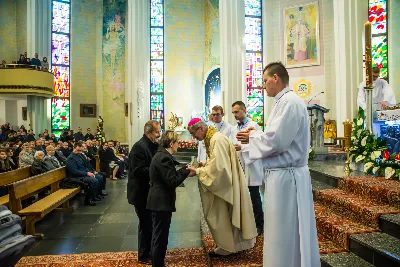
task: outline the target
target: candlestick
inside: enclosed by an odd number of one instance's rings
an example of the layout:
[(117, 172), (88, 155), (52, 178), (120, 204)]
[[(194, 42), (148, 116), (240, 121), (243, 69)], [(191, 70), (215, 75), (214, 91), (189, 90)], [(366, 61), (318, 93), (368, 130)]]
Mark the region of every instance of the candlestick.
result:
[(347, 148), (351, 147), (351, 138), (352, 126), (353, 122), (349, 121), (344, 121), (346, 122), (343, 122), (344, 127), (344, 131), (345, 145), (344, 147)]
[(365, 58), (366, 78), (366, 87), (368, 88), (372, 88), (372, 54), (371, 47), (372, 49), (371, 30), (371, 23), (368, 21), (365, 25)]

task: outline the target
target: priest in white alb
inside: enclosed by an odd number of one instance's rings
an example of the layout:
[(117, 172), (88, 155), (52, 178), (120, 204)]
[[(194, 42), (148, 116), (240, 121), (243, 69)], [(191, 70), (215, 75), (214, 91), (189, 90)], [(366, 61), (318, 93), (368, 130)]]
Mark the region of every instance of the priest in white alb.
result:
[(243, 144), (249, 143), (249, 148), (247, 152), (243, 152), (245, 161), (250, 162), (262, 158), (265, 172), (264, 221), (264, 244), (263, 267), (320, 267), (320, 260), (310, 174), (308, 166), (308, 156), (310, 140), (309, 117), (304, 101), (288, 87), (289, 77), (287, 70), (279, 61), (266, 66), (263, 72), (264, 87), (268, 96), (274, 98), (274, 104), (266, 125), (264, 132), (251, 129), (237, 133), (237, 139)]
[(208, 158), (203, 167), (196, 168), (192, 167), (187, 168), (192, 172), (188, 176), (193, 176), (198, 175), (200, 196), (202, 202), (205, 219), (207, 222), (215, 243), (217, 247), (210, 253), (210, 256), (224, 256), (241, 251), (253, 248), (255, 244), (257, 233), (254, 217), (252, 210), (252, 204), (249, 193), (247, 180), (240, 164), (235, 148), (229, 139), (223, 134), (207, 124), (199, 118), (193, 118), (188, 125), (188, 129), (192, 136), (200, 141), (204, 141), (208, 156)]

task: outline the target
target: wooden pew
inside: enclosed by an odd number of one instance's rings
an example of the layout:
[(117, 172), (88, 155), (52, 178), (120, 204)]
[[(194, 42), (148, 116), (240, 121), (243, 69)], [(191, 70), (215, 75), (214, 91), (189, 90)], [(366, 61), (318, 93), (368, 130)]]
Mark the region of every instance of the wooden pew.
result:
[[(74, 208), (69, 208), (69, 200), (80, 192), (80, 188), (66, 189), (60, 189), (59, 185), (60, 181), (66, 177), (66, 168), (62, 167), (30, 178), (13, 183), (10, 187), (10, 203), (12, 203), (12, 209), (17, 210), (19, 215), (26, 216), (26, 233), (41, 238), (43, 234), (35, 234), (35, 223), (43, 218), (49, 213), (54, 210), (61, 211), (66, 211), (73, 212)], [(51, 186), (51, 194), (29, 206), (23, 209), (22, 208), (21, 200), (24, 196), (29, 195), (47, 186)], [(58, 207), (62, 206), (62, 208)]]
[[(15, 170), (3, 173), (0, 173), (0, 185), (1, 187), (5, 187), (8, 185), (18, 181), (21, 180), (28, 178), (31, 176), (30, 167), (28, 166), (29, 167), (22, 168)], [(9, 194), (4, 196), (0, 197), (0, 205), (8, 205), (9, 203)]]

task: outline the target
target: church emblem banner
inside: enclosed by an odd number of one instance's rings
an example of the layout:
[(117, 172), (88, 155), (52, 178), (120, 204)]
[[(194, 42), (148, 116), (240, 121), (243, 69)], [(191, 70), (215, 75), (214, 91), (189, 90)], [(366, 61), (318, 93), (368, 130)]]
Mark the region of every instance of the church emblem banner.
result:
[(295, 83), (294, 88), (294, 92), (300, 96), (301, 98), (305, 98), (309, 96), (311, 92), (311, 82), (308, 81), (304, 79), (301, 79)]
[(284, 36), (285, 42), (284, 51), (284, 55), (286, 66), (286, 68), (291, 68), (320, 65), (320, 54), (319, 31), (319, 23), (318, 2), (316, 1), (295, 6), (287, 7), (284, 10), (285, 27)]

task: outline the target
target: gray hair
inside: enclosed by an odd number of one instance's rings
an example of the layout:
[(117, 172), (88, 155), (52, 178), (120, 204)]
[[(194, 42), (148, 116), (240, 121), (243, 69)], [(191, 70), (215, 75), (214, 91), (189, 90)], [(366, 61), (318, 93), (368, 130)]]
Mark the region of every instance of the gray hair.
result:
[(34, 158), (36, 158), (41, 154), (45, 155), (44, 154), (44, 152), (42, 151), (36, 151), (34, 155)]
[(207, 123), (202, 120), (196, 123), (189, 127), (194, 131), (198, 131), (196, 130), (201, 127), (201, 126), (207, 128), (208, 128), (208, 127)]
[(144, 133), (152, 133), (154, 131), (155, 127), (159, 125), (159, 122), (155, 120), (150, 120), (147, 122), (146, 123), (144, 127)]

